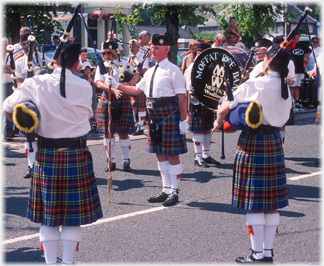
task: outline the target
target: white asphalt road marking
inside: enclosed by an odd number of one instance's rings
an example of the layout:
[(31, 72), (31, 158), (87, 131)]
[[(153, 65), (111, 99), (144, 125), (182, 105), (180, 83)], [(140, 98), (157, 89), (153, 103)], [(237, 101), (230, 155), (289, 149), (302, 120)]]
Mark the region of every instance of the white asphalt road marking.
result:
[(317, 172), (316, 172), (309, 174), (301, 175), (289, 178), (286, 179), (293, 180), (298, 180), (309, 177), (319, 175), (321, 174), (321, 171)]
[[(168, 209), (169, 207), (159, 206), (161, 207), (157, 207), (144, 210), (126, 214), (99, 220), (94, 223), (82, 226), (80, 227), (84, 227), (93, 226), (101, 224), (124, 219), (140, 215), (154, 212)], [(4, 240), (3, 243), (4, 245), (13, 243), (39, 237), (39, 232), (35, 234), (29, 235), (15, 238), (13, 239)], [(176, 207), (182, 205), (187, 205), (192, 202), (190, 201), (186, 201), (184, 202), (180, 202), (173, 207)]]

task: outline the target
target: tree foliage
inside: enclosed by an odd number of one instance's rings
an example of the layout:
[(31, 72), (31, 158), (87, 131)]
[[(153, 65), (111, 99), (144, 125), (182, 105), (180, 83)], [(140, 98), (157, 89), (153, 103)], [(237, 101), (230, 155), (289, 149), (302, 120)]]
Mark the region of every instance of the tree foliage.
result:
[[(59, 33), (60, 30), (64, 30), (59, 22), (52, 19), (57, 16), (57, 11), (64, 11), (66, 14), (68, 11), (73, 12), (70, 4), (58, 4), (57, 2), (39, 3), (30, 3), (30, 4), (14, 2), (9, 4), (5, 5), (4, 11), (5, 31), (5, 37), (11, 37), (13, 43), (19, 42), (19, 31), (21, 27), (26, 26), (31, 27), (30, 21), (27, 17), (31, 14), (31, 19), (34, 31), (34, 35), (40, 35), (40, 30), (45, 30), (43, 31), (51, 34), (55, 33)], [(54, 32), (56, 28), (59, 32)]]
[[(165, 35), (169, 38), (171, 45), (169, 56), (170, 61), (176, 64), (177, 58), (177, 43), (179, 36), (179, 28), (181, 25), (196, 26), (202, 24), (206, 21), (205, 17), (196, 14), (197, 9), (200, 8), (199, 5), (192, 5), (176, 3), (174, 4), (170, 3), (166, 4), (158, 3), (153, 4), (137, 4), (133, 5), (133, 10), (132, 14), (127, 16), (123, 16), (121, 12), (122, 8), (120, 5), (116, 10), (115, 18), (125, 24), (130, 26), (134, 26), (138, 25), (143, 22), (143, 18), (141, 16), (145, 10), (149, 10), (152, 18), (151, 19), (153, 22), (157, 20), (161, 21), (165, 20), (166, 31)], [(211, 12), (215, 14), (215, 10), (209, 7), (202, 8), (207, 11)], [(135, 27), (133, 27), (133, 31), (135, 31)]]
[(216, 7), (218, 9), (223, 11), (216, 15), (216, 19), (220, 25), (224, 25), (224, 20), (228, 21), (230, 16), (236, 17), (237, 21), (237, 27), (241, 30), (243, 39), (246, 44), (251, 40), (255, 40), (260, 38), (264, 35), (269, 33), (269, 29), (273, 30), (275, 26), (275, 23), (279, 17), (283, 16), (284, 22), (288, 23), (290, 18), (294, 18), (298, 16), (295, 13), (287, 11), (286, 7), (281, 3), (262, 4), (256, 3), (236, 3), (232, 4), (222, 4)]

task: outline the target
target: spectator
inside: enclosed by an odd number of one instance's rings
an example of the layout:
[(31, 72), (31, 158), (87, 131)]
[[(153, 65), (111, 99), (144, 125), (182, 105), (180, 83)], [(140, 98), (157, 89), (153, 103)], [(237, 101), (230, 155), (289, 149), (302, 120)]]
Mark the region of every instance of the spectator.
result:
[(212, 44), (212, 48), (219, 47), (223, 47), (224, 42), (225, 38), (223, 34), (220, 33), (215, 35), (214, 43)]
[(228, 38), (228, 40), (227, 38), (223, 45), (225, 47), (230, 46), (234, 46), (239, 42), (240, 42), (237, 36), (234, 32), (230, 32)]
[(189, 51), (187, 55), (183, 58), (182, 67), (182, 72), (184, 75), (185, 71), (194, 60), (196, 56), (196, 51), (197, 45), (200, 43), (197, 41), (192, 41), (194, 42), (190, 42), (188, 47), (189, 49)]
[(86, 62), (89, 62), (92, 67), (91, 68), (91, 73), (89, 74), (94, 75), (96, 71), (96, 67), (93, 62), (89, 59), (87, 57), (87, 49), (88, 48), (85, 47), (81, 48), (81, 52), (79, 58), (81, 66)]
[(230, 26), (226, 28), (224, 35), (225, 35), (225, 39), (228, 40), (231, 33), (235, 34), (235, 35), (239, 41), (240, 35), (241, 37), (241, 32), (237, 26), (236, 25), (236, 19), (235, 17), (231, 17), (230, 20)]

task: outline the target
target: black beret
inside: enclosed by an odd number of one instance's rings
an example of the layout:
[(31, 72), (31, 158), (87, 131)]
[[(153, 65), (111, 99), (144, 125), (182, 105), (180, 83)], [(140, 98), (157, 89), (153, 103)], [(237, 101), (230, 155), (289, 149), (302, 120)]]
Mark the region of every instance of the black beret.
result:
[[(278, 65), (279, 65), (282, 67), (287, 67), (290, 60), (290, 54), (289, 52), (285, 50), (281, 50), (279, 54), (277, 56), (277, 60), (275, 61), (272, 60), (271, 62), (271, 66)], [(280, 49), (280, 45), (275, 43), (266, 51), (272, 55), (270, 56), (273, 56), (278, 53), (279, 49)]]
[(272, 44), (273, 43), (269, 40), (265, 38), (261, 38), (263, 39), (256, 40), (255, 45), (257, 47), (265, 47), (269, 48)]
[(102, 47), (102, 49), (108, 49), (112, 50), (110, 49), (117, 50), (118, 48), (117, 43), (113, 41), (108, 41), (110, 42), (103, 42)]
[(280, 35), (273, 38), (273, 44), (281, 44), (284, 40), (284, 36), (282, 35)]
[(64, 58), (73, 57), (79, 56), (81, 52), (81, 43), (77, 43), (66, 46), (63, 46), (61, 53), (61, 56), (64, 56)]
[(154, 35), (153, 35), (152, 39), (152, 43), (153, 45), (162, 46), (170, 46), (170, 42), (168, 38), (165, 36), (161, 34), (156, 34)]
[(30, 32), (27, 32), (23, 33), (20, 37), (20, 42), (22, 42), (27, 41), (28, 37), (31, 33)]
[(196, 51), (203, 51), (211, 47), (211, 45), (209, 43), (201, 42), (197, 45)]

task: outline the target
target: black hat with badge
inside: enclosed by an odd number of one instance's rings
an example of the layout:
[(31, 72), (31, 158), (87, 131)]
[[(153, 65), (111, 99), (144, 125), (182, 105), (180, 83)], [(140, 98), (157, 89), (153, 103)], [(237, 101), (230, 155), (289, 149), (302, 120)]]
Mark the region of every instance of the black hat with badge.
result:
[(76, 62), (79, 60), (79, 56), (81, 52), (81, 43), (77, 43), (67, 46), (63, 46), (60, 56), (62, 71), (61, 70), (60, 85), (60, 89), (61, 95), (65, 98), (66, 98), (65, 83), (65, 72), (66, 62)]
[(269, 40), (265, 38), (260, 38), (262, 39), (256, 40), (255, 45), (257, 47), (264, 47), (269, 48), (272, 44), (273, 43)]
[(152, 40), (152, 44), (158, 46), (170, 46), (170, 42), (168, 38), (165, 36), (161, 34), (155, 34), (154, 36), (153, 34)]
[(102, 49), (108, 49), (113, 50), (111, 49), (116, 50), (118, 49), (118, 46), (116, 42), (112, 41), (107, 41), (109, 42), (103, 42), (102, 45)]

